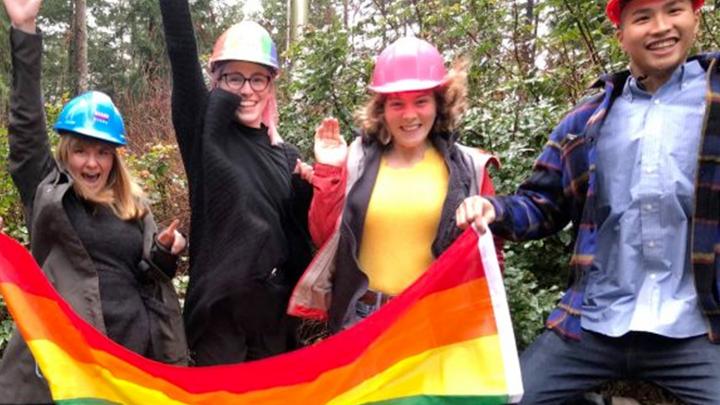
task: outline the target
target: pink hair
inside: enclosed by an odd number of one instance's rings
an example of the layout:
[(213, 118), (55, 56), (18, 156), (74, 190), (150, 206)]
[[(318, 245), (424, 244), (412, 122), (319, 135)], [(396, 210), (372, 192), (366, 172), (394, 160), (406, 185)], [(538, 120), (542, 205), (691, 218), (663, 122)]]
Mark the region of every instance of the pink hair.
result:
[(282, 143), (283, 141), (277, 129), (279, 119), (279, 115), (277, 109), (277, 104), (275, 90), (273, 87), (271, 94), (268, 95), (268, 101), (262, 113), (261, 121), (268, 129), (268, 134), (271, 144), (276, 145)]
[[(277, 128), (279, 120), (279, 115), (277, 109), (276, 92), (273, 82), (273, 87), (268, 97), (268, 101), (262, 113), (261, 121), (268, 129), (268, 135), (272, 145), (283, 143), (283, 141), (279, 133)], [(212, 79), (212, 88), (215, 88), (219, 86), (220, 78), (228, 61), (218, 61), (211, 68), (210, 74)], [(275, 70), (267, 66), (261, 65), (269, 70), (272, 75), (274, 82), (278, 75)]]

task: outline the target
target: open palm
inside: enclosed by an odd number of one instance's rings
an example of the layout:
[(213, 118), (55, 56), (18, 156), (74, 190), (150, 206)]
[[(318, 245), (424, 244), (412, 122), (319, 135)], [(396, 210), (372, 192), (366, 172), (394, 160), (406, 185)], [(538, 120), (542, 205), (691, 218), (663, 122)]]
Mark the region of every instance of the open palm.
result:
[(12, 24), (17, 28), (21, 29), (25, 29), (29, 28), (34, 30), (36, 18), (43, 0), (3, 0), (5, 8)]
[(325, 118), (317, 128), (315, 134), (314, 152), (316, 162), (337, 167), (344, 165), (347, 157), (348, 150), (346, 142), (340, 134), (339, 124), (336, 118)]

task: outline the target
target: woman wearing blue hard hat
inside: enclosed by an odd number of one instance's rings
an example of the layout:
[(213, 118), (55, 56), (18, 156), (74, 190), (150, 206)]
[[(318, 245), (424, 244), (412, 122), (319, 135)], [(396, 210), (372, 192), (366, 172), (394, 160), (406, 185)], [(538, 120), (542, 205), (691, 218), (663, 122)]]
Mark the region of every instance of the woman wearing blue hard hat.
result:
[(295, 321), (284, 313), (292, 286), (311, 259), (311, 244), (307, 227), (307, 215), (312, 189), (296, 172), (300, 165), (298, 149), (283, 142), (278, 133), (275, 82), (279, 69), (277, 50), (268, 32), (258, 24), (246, 21), (234, 25), (218, 38), (209, 61), (210, 91), (204, 83), (188, 2), (176, 0), (160, 0), (167, 46), (173, 76), (172, 119), (189, 182), (191, 214), (190, 279), (184, 310), (186, 333), (195, 365), (208, 365), (240, 362), (282, 353), (295, 347)]
[[(10, 172), (21, 196), (31, 240), (31, 252), (58, 291), (80, 316), (114, 341), (139, 354), (163, 362), (177, 364), (187, 364), (187, 353), (178, 298), (170, 281), (175, 274), (177, 254), (184, 249), (185, 239), (175, 231), (176, 223), (159, 233), (139, 188), (132, 180), (117, 149), (126, 143), (122, 117), (108, 96), (99, 92), (89, 92), (72, 99), (63, 109), (54, 127), (61, 135), (55, 159), (52, 155), (47, 136), (40, 83), (41, 73), (42, 36), (36, 28), (35, 22), (41, 0), (3, 0), (12, 24), (10, 33), (13, 71), (9, 122)], [(15, 331), (0, 362), (0, 403), (48, 403), (52, 401), (47, 385), (19, 333)]]

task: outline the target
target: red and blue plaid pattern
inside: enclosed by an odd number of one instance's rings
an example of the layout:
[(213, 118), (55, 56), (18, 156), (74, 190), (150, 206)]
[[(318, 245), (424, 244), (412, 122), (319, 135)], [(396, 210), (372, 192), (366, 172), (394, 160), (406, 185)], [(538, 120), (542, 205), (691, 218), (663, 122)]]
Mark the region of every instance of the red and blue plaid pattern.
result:
[[(600, 127), (609, 109), (629, 76), (628, 71), (601, 77), (593, 87), (603, 88), (603, 92), (584, 100), (569, 113), (552, 132), (548, 141), (535, 163), (531, 176), (521, 184), (515, 195), (490, 198), (496, 210), (497, 220), (491, 227), (496, 234), (511, 240), (538, 239), (559, 231), (572, 221), (575, 238), (574, 253), (570, 261), (571, 271), (570, 287), (548, 319), (547, 326), (565, 337), (579, 339), (581, 326), (581, 311), (586, 282), (584, 275), (593, 262), (596, 247), (595, 196), (595, 146)], [(709, 321), (709, 337), (713, 342), (720, 343), (720, 168), (720, 53), (693, 56), (708, 73), (707, 108), (696, 177), (692, 237), (692, 264), (698, 296), (703, 312)]]

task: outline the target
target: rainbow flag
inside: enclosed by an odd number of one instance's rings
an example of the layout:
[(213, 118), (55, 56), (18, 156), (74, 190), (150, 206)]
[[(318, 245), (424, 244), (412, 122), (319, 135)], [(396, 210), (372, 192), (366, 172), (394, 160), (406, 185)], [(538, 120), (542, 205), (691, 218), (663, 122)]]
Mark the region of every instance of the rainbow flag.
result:
[(358, 325), (310, 347), (265, 360), (235, 365), (194, 368), (165, 365), (142, 357), (112, 342), (76, 315), (52, 287), (27, 251), (10, 238), (0, 235), (0, 291), (50, 386), (53, 397), (58, 404), (320, 404), (501, 404), (518, 401), (522, 391), (517, 353), (504, 290), (490, 234), (480, 236), (468, 229), (414, 285)]

